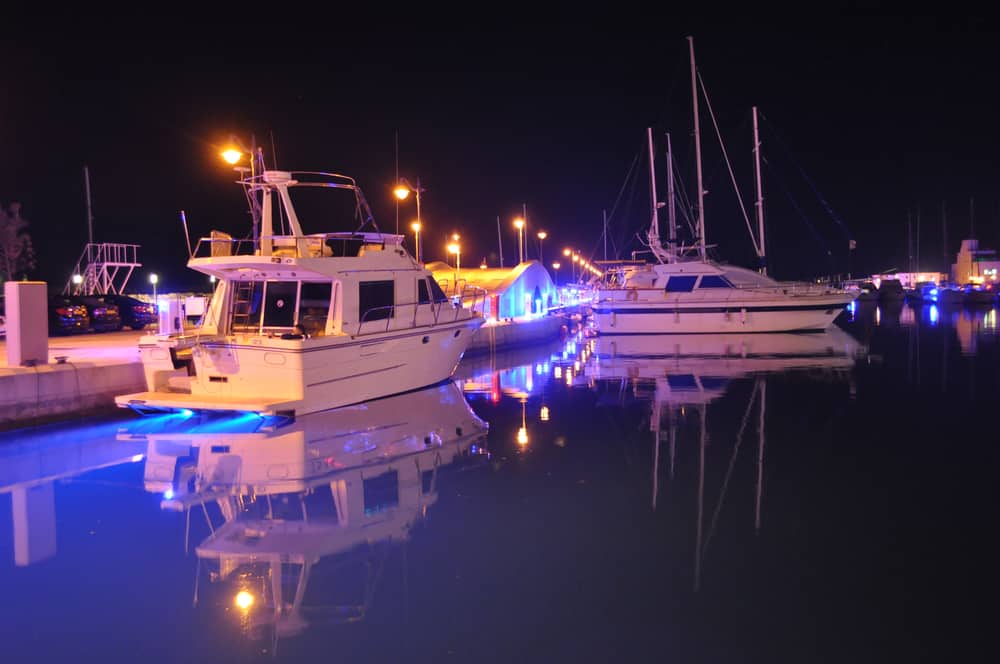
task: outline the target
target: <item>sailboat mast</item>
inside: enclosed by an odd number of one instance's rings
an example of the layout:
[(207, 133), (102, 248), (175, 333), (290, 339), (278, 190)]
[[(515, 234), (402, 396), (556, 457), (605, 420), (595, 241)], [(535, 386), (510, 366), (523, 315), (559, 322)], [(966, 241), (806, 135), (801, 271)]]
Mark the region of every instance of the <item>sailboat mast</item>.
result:
[(704, 194), (700, 138), (696, 68), (693, 41), (693, 37), (689, 36), (687, 38), (689, 44), (694, 125), (694, 134), (696, 157), (698, 200), (698, 218), (699, 254), (702, 260), (706, 260), (706, 246), (704, 216)]
[(669, 230), (669, 246), (671, 255), (676, 257), (677, 253), (677, 233), (674, 182), (674, 171), (672, 163), (672, 146), (670, 134), (666, 133), (667, 145), (668, 186), (668, 208)]
[(758, 255), (761, 274), (767, 275), (763, 205), (760, 163), (760, 144), (758, 126), (758, 121), (757, 106), (752, 107), (753, 120), (754, 142), (755, 169), (756, 189), (756, 201), (755, 205), (758, 228), (758, 244), (759, 242)]
[(658, 212), (659, 205), (657, 199), (654, 161), (655, 162), (652, 133), (652, 129), (650, 126), (647, 130), (648, 149), (650, 169), (650, 185), (652, 216), (651, 228), (648, 234), (648, 241), (658, 259), (660, 257), (655, 248), (660, 246), (659, 239)]

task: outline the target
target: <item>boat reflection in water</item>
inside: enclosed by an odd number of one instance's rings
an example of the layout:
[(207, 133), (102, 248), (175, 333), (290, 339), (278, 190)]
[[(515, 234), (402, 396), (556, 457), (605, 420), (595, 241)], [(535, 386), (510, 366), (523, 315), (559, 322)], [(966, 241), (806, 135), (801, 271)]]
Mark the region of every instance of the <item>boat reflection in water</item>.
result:
[(457, 385), (450, 383), (345, 408), (307, 415), (287, 424), (249, 415), (236, 421), (182, 423), (141, 421), (120, 439), (146, 439), (145, 489), (162, 495), (161, 508), (186, 513), (186, 539), (195, 524), (208, 523), (209, 535), (193, 548), (198, 559), (194, 604), (226, 612), (236, 611), (242, 632), (254, 638), (271, 638), (275, 653), (279, 639), (302, 633), (309, 625), (349, 622), (364, 618), (390, 544), (404, 542), (435, 499), (438, 470), (458, 460), (486, 459), (483, 443), (489, 426), (474, 414)]
[[(575, 385), (585, 381), (594, 389), (610, 391), (621, 399), (630, 398), (651, 402), (650, 428), (654, 435), (652, 474), (652, 510), (656, 510), (660, 486), (661, 458), (666, 453), (667, 477), (672, 480), (679, 433), (694, 416), (698, 433), (698, 464), (694, 582), (694, 590), (699, 590), (702, 562), (717, 521), (735, 463), (748, 430), (756, 429), (757, 445), (754, 529), (760, 530), (765, 438), (767, 375), (805, 369), (847, 374), (867, 350), (848, 333), (835, 326), (823, 332), (806, 334), (702, 335), (643, 335), (593, 338), (583, 342), (582, 357), (586, 362), (583, 375), (577, 375)], [(705, 457), (708, 434), (708, 405), (725, 394), (731, 383), (738, 379), (753, 379), (753, 387), (741, 419), (715, 508), (706, 528), (705, 509)]]

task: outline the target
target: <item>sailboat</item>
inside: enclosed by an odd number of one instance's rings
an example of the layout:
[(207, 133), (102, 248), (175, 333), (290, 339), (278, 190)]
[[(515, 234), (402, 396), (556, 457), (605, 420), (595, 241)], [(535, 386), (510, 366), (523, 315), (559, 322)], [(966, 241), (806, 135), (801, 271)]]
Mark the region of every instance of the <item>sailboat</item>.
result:
[[(648, 245), (656, 263), (616, 265), (610, 268), (597, 286), (593, 306), (595, 325), (600, 335), (627, 334), (787, 332), (824, 330), (831, 326), (838, 314), (856, 297), (854, 293), (824, 285), (800, 282), (779, 282), (760, 272), (708, 259), (705, 234), (696, 66), (694, 56), (693, 38), (688, 37), (690, 51), (698, 198), (698, 241), (695, 256), (676, 245), (675, 219), (671, 213), (670, 241), (665, 247), (660, 240), (658, 210), (662, 206), (656, 199), (652, 130), (647, 130), (653, 205), (651, 225), (647, 233)], [(758, 256), (764, 257), (764, 231), (756, 116), (754, 108), (755, 152), (758, 158), (757, 188)]]

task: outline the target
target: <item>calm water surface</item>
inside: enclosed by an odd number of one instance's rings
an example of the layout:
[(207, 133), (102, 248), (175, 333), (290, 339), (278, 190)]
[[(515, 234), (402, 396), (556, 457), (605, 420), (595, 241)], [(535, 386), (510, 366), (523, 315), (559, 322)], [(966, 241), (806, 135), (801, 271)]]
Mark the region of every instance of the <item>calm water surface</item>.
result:
[(455, 383), (304, 418), (290, 424), (250, 417), (224, 419), (114, 417), (0, 434), (0, 624), (3, 662), (403, 661), (794, 662), (993, 660), (991, 609), (999, 584), (991, 529), (997, 522), (998, 335), (995, 312), (906, 307), (860, 307), (826, 334), (591, 338), (581, 334), (558, 344), (463, 361)]

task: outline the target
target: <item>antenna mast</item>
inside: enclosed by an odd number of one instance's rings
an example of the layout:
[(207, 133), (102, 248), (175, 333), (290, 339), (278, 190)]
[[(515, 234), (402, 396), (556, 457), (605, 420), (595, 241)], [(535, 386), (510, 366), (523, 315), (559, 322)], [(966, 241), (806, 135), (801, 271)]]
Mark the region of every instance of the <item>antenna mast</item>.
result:
[(674, 180), (674, 172), (672, 160), (672, 147), (670, 133), (666, 133), (667, 145), (668, 185), (668, 200), (669, 240), (669, 248), (672, 255), (676, 261), (677, 254), (677, 232), (675, 203)]
[(704, 195), (700, 138), (696, 66), (692, 35), (687, 37), (689, 45), (694, 126), (694, 133), (696, 156), (697, 181), (698, 195), (698, 214), (699, 254), (702, 260), (706, 260), (706, 244), (704, 218)]
[(758, 121), (757, 106), (752, 106), (753, 119), (754, 141), (755, 169), (756, 187), (756, 214), (758, 226), (758, 255), (761, 274), (767, 275), (763, 205), (760, 164), (760, 143), (758, 129)]

